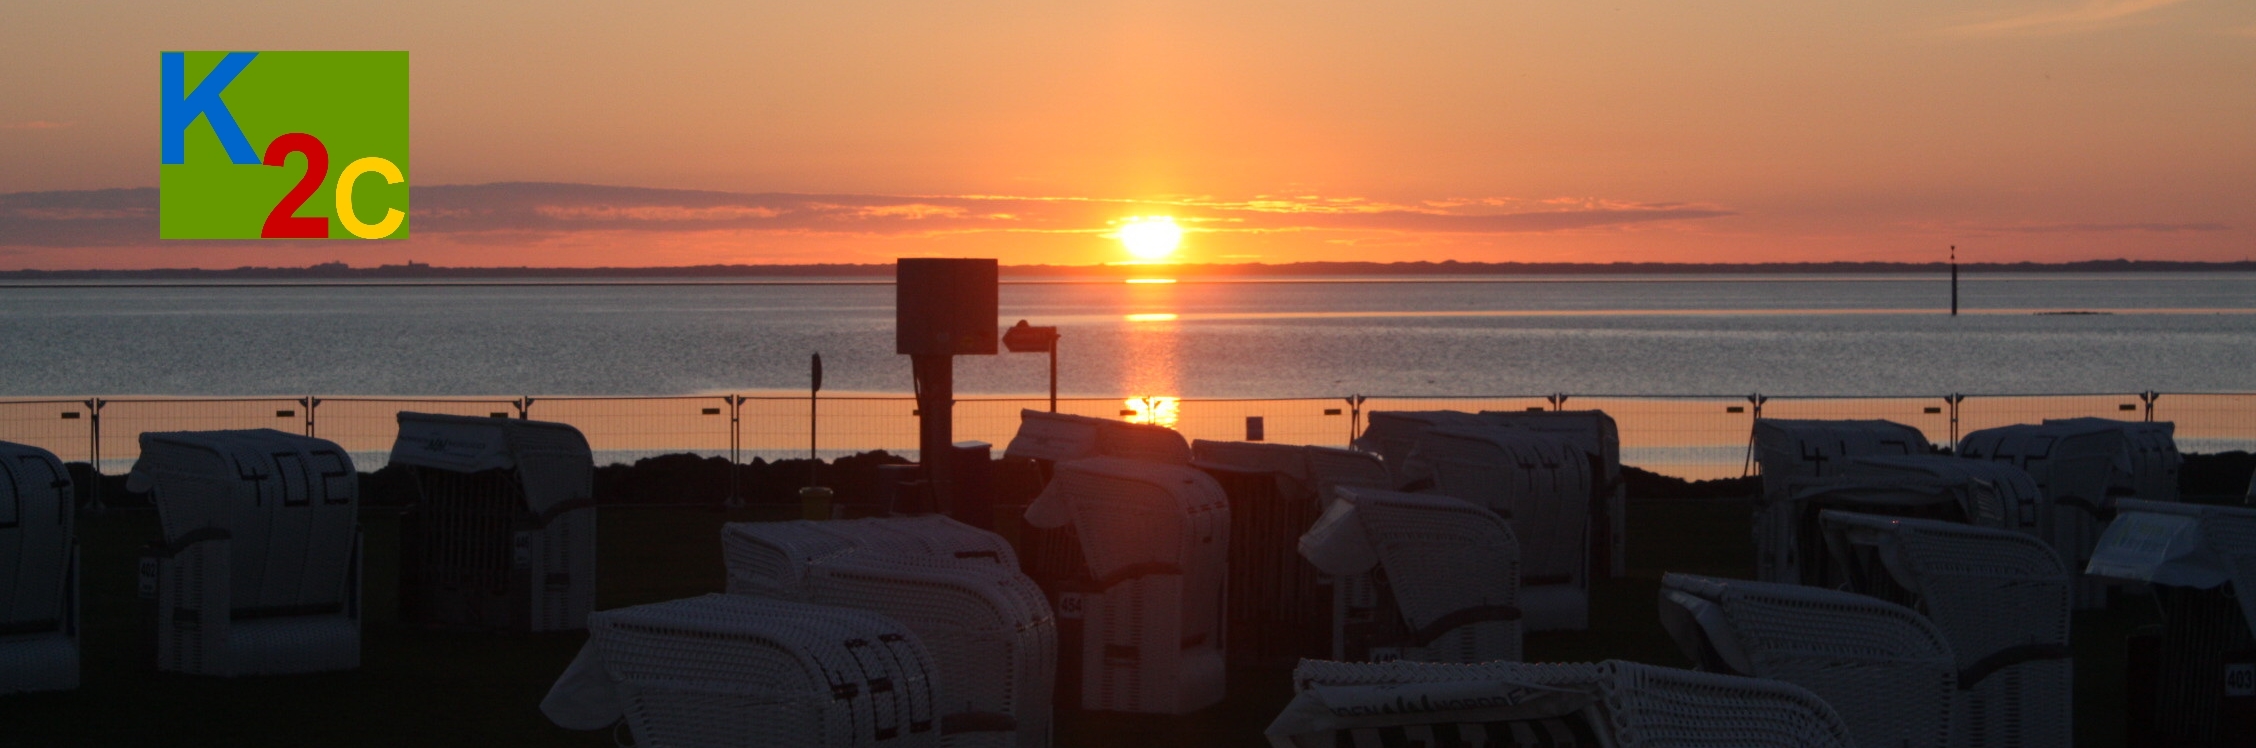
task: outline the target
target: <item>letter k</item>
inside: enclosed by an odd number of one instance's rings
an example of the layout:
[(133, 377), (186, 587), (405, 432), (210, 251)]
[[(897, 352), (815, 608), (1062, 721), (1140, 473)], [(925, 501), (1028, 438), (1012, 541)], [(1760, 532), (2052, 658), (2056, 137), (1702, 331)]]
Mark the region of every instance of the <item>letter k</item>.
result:
[(161, 55), (162, 121), (161, 164), (184, 164), (185, 130), (200, 116), (206, 118), (234, 165), (257, 165), (263, 162), (250, 144), (220, 95), (255, 57), (257, 52), (231, 52), (190, 92), (183, 96), (185, 72), (184, 53), (164, 51)]

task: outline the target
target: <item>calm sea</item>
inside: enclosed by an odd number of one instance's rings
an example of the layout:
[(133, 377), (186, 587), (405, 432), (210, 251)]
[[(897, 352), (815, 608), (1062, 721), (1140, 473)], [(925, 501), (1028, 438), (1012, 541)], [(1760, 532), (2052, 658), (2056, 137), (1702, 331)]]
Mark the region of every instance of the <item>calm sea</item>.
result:
[[(1426, 281), (1012, 284), (1001, 290), (1002, 324), (1024, 319), (1062, 327), (1060, 378), (1064, 394), (1097, 396), (1288, 397), (1370, 394), (1905, 394), (2256, 390), (2256, 274), (1975, 275), (1963, 281), (1961, 317), (1947, 317), (1948, 285), (1939, 277), (1618, 276)], [(906, 392), (908, 361), (893, 353), (892, 287), (885, 285), (427, 285), (76, 287), (0, 287), (0, 397), (111, 395), (630, 395), (793, 390), (805, 387), (810, 352), (826, 359), (826, 391)], [(959, 358), (958, 389), (965, 393), (1035, 393), (1045, 388), (1046, 364), (1038, 355)]]

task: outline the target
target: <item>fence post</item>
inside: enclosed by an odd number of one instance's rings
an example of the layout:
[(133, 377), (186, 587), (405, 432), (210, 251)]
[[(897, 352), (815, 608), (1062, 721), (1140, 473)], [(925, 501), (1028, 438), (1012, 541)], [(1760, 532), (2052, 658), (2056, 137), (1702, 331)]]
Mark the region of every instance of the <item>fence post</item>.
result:
[(1361, 407), (1366, 399), (1363, 395), (1357, 394), (1344, 398), (1350, 408), (1350, 426), (1347, 447), (1353, 449), (1353, 442), (1359, 435)]
[(1570, 395), (1563, 393), (1554, 393), (1546, 398), (1552, 406), (1552, 411), (1563, 411), (1565, 403)]
[(528, 396), (522, 396), (513, 404), (517, 411), (519, 420), (529, 420), (529, 411), (535, 399)]
[(724, 502), (725, 507), (731, 509), (741, 508), (744, 504), (740, 489), (741, 457), (741, 438), (740, 415), (743, 396), (732, 394), (725, 397), (729, 405), (730, 429), (730, 470), (729, 493)]
[(319, 398), (310, 396), (298, 399), (304, 411), (304, 435), (308, 437), (316, 437), (315, 410), (321, 402)]
[(2155, 421), (2155, 403), (2162, 394), (2156, 391), (2150, 390), (2139, 394), (2144, 404), (2144, 421), (2150, 423)]
[(92, 398), (83, 402), (89, 410), (89, 462), (94, 479), (94, 483), (90, 505), (91, 509), (100, 510), (105, 508), (102, 476), (101, 451), (101, 409), (106, 402), (100, 398)]
[(1950, 440), (1950, 447), (1955, 456), (1959, 439), (1960, 427), (1960, 405), (1966, 397), (1962, 394), (1954, 393), (1944, 397), (1949, 408)]
[(1745, 399), (1751, 404), (1750, 435), (1743, 464), (1742, 478), (1752, 475), (1756, 462), (1756, 438), (1753, 426), (1762, 419), (1762, 408), (1768, 398), (1757, 393), (1748, 395)]

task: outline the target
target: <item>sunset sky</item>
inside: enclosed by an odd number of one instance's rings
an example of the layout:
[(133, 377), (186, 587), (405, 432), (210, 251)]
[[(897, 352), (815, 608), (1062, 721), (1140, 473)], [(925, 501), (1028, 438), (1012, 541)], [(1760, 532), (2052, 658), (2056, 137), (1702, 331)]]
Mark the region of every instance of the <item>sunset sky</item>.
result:
[[(1939, 260), (1950, 243), (1973, 260), (2242, 259), (2256, 255), (2256, 4), (2240, 0), (1806, 0), (1562, 2), (649, 2), (134, 3), (88, 1), (12, 4), (0, 35), (0, 269), (399, 263), (590, 266), (888, 261), (897, 256), (996, 256), (1006, 263), (1092, 263), (1130, 259), (1111, 234), (1130, 216), (1171, 216), (1186, 232), (1178, 258), (1194, 262), (1286, 262), (1302, 260), (1667, 261)], [(398, 48), (411, 54), (414, 238), (405, 242), (158, 242), (158, 51)]]

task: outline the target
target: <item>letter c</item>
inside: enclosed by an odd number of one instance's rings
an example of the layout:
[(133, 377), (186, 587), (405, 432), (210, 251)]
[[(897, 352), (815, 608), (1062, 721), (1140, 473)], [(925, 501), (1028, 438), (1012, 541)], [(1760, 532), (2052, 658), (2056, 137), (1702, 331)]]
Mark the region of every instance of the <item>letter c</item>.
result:
[(347, 166), (339, 176), (335, 191), (337, 217), (344, 227), (355, 236), (366, 239), (382, 239), (394, 233), (406, 217), (403, 212), (395, 208), (388, 208), (384, 219), (373, 225), (361, 222), (353, 210), (352, 192), (356, 180), (362, 174), (372, 172), (383, 176), (388, 184), (397, 184), (405, 180), (396, 165), (384, 158), (371, 156), (358, 159)]

